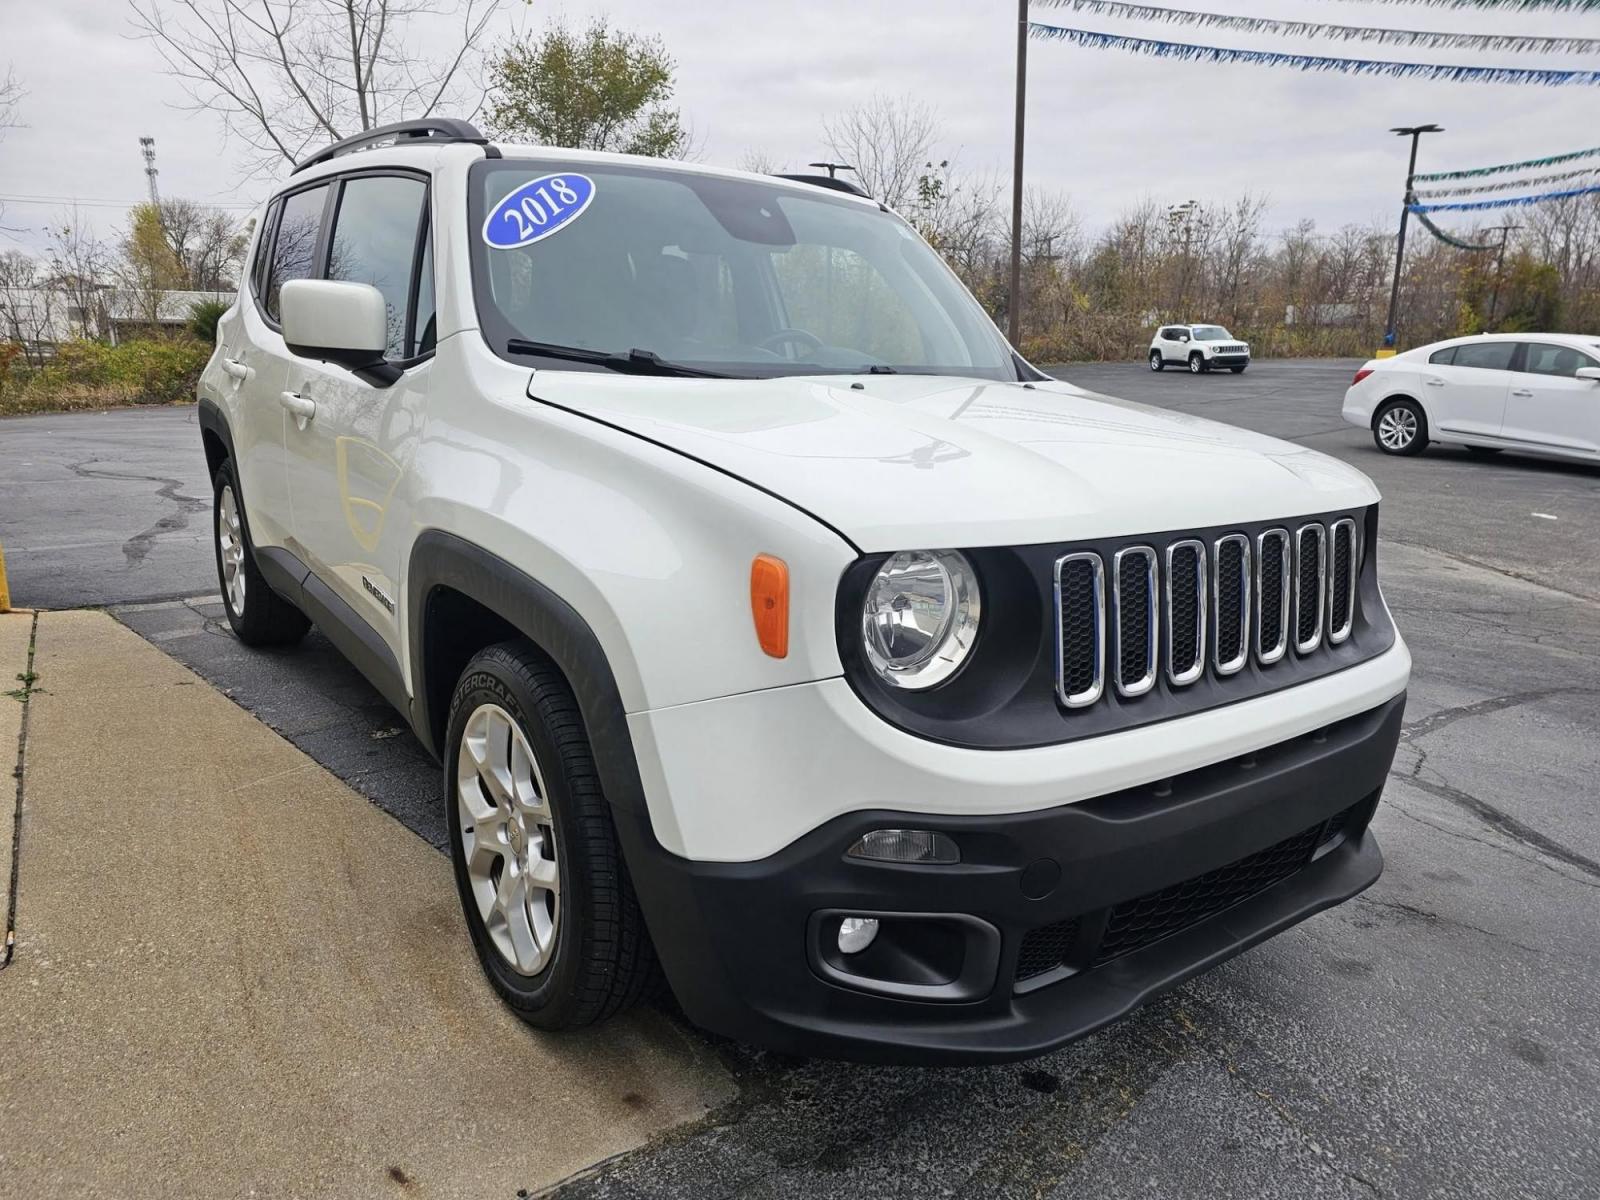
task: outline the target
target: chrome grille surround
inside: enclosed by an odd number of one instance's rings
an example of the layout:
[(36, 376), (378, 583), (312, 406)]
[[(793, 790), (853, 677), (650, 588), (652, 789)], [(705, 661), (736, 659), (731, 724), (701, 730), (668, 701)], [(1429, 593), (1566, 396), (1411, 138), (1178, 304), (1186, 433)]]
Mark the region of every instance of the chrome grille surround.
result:
[[(1206, 664), (1206, 620), (1208, 601), (1206, 548), (1203, 542), (1190, 538), (1173, 542), (1167, 546), (1165, 566), (1165, 607), (1167, 618), (1168, 640), (1166, 659), (1167, 678), (1172, 685), (1182, 687), (1193, 683), (1203, 675)], [(1183, 621), (1178, 618), (1176, 605), (1184, 602), (1184, 596), (1175, 594), (1174, 585), (1175, 564), (1179, 554), (1193, 553), (1195, 574), (1193, 599), (1194, 614), (1192, 631), (1181, 629)], [(1183, 659), (1179, 658), (1178, 638), (1184, 636)], [(1180, 669), (1177, 664), (1181, 661), (1187, 665)]]
[[(1112, 573), (1113, 605), (1112, 625), (1115, 631), (1114, 680), (1118, 695), (1128, 698), (1142, 695), (1153, 688), (1157, 679), (1160, 623), (1157, 588), (1157, 555), (1152, 547), (1140, 545), (1119, 549), (1114, 556)], [(1124, 595), (1124, 564), (1131, 564), (1135, 558), (1143, 558), (1142, 580), (1137, 595)], [(1137, 627), (1135, 604), (1141, 607), (1144, 630), (1143, 649), (1125, 644), (1130, 625)], [(1125, 668), (1131, 651), (1137, 650), (1144, 670), (1130, 678)]]
[[(1359, 536), (1356, 524), (1352, 518), (1342, 518), (1329, 525), (1327, 563), (1327, 638), (1330, 645), (1339, 645), (1349, 637), (1354, 625), (1356, 591), (1360, 573)], [(1346, 547), (1346, 561), (1344, 586), (1340, 586), (1337, 567), (1339, 549), (1342, 542)]]
[[(1256, 550), (1256, 615), (1255, 650), (1258, 663), (1265, 666), (1280, 661), (1287, 652), (1289, 644), (1289, 625), (1292, 606), (1293, 562), (1290, 534), (1285, 527), (1273, 527), (1258, 534)], [(1269, 648), (1264, 638), (1269, 632), (1266, 616), (1268, 596), (1266, 578), (1269, 556), (1276, 559), (1278, 568), (1276, 639)], [(1274, 542), (1277, 547), (1275, 554), (1268, 544)]]
[[(1251, 649), (1250, 639), (1252, 576), (1250, 540), (1245, 534), (1235, 533), (1218, 538), (1213, 545), (1214, 581), (1211, 594), (1213, 637), (1212, 642), (1212, 667), (1219, 676), (1231, 675), (1242, 669), (1249, 660)], [(1224, 589), (1236, 585), (1237, 621), (1225, 626)], [(1225, 548), (1238, 546), (1239, 564), (1232, 584), (1224, 577)], [(1225, 627), (1231, 636), (1236, 632), (1238, 639), (1238, 653), (1225, 661), (1222, 656)]]
[[(1078, 552), (1065, 555), (1055, 561), (1054, 572), (1056, 671), (1056, 690), (1059, 701), (1069, 709), (1086, 707), (1099, 701), (1104, 693), (1106, 649), (1106, 619), (1104, 565), (1099, 553)], [(1090, 570), (1090, 600), (1088, 617), (1093, 623), (1093, 636), (1090, 647), (1092, 658), (1089, 685), (1074, 692), (1069, 692), (1066, 656), (1070, 651), (1066, 644), (1065, 629), (1069, 615), (1064, 606), (1063, 574), (1084, 563)]]
[[(1315, 652), (1322, 642), (1327, 592), (1327, 542), (1325, 526), (1318, 522), (1310, 522), (1296, 529), (1294, 537), (1295, 546), (1294, 565), (1294, 645), (1297, 653), (1303, 655)], [(1310, 588), (1306, 588), (1307, 543), (1314, 538), (1315, 570), (1315, 582)], [(1304, 620), (1305, 605), (1314, 602), (1316, 606), (1314, 623)], [(1307, 637), (1301, 638), (1300, 629), (1309, 624), (1312, 631)]]

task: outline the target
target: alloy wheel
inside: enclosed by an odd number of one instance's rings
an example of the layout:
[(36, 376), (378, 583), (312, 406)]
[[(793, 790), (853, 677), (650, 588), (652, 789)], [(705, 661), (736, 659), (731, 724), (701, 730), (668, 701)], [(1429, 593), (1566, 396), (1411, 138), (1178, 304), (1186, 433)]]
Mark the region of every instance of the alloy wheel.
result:
[(542, 772), (524, 733), (507, 711), (493, 703), (480, 705), (469, 717), (462, 733), (457, 765), (457, 816), (470, 889), (491, 943), (509, 966), (521, 975), (536, 975), (547, 966), (555, 950), (560, 914), (561, 875), (552, 812)]
[(217, 536), (226, 597), (234, 613), (243, 616), (246, 596), (246, 573), (244, 567), (245, 545), (242, 522), (237, 502), (231, 484), (221, 490)]
[(1396, 406), (1385, 412), (1379, 420), (1377, 433), (1381, 444), (1387, 449), (1394, 451), (1400, 451), (1408, 448), (1417, 436), (1418, 424), (1416, 414), (1404, 406)]

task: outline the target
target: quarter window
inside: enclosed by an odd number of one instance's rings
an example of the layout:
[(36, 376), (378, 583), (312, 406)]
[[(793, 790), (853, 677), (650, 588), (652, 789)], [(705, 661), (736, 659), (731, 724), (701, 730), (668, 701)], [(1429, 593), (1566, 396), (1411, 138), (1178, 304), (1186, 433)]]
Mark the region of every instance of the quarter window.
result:
[(385, 299), (388, 321), (387, 358), (401, 358), (407, 355), (407, 314), (421, 218), (427, 190), (423, 180), (398, 176), (360, 176), (344, 182), (332, 235), (327, 274), (328, 279), (365, 283), (376, 287)]
[(1435, 365), (1452, 365), (1457, 347), (1452, 346), (1434, 352), (1429, 358), (1429, 363)]
[(1597, 365), (1593, 359), (1575, 348), (1541, 343), (1529, 343), (1526, 348), (1526, 356), (1523, 370), (1530, 373), (1555, 376), (1574, 377), (1578, 369)]
[(1494, 370), (1506, 370), (1510, 368), (1517, 346), (1515, 342), (1484, 342), (1463, 344), (1455, 348), (1454, 366)]
[(281, 319), (279, 303), (283, 282), (312, 277), (315, 272), (315, 254), (321, 228), (321, 220), (329, 185), (322, 185), (292, 194), (283, 201), (282, 214), (274, 241), (265, 300), (268, 315), (275, 323)]
[(251, 289), (254, 296), (261, 297), (265, 294), (268, 265), (271, 260), (270, 250), (272, 243), (275, 226), (281, 205), (281, 201), (273, 200), (262, 219), (261, 229), (257, 241), (254, 260), (251, 269)]

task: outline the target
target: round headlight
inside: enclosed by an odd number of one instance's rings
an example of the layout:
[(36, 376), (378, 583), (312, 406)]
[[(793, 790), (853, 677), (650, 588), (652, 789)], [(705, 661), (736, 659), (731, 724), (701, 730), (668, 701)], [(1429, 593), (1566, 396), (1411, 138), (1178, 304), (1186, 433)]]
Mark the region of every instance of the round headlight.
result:
[(975, 572), (966, 557), (954, 551), (909, 551), (893, 554), (883, 563), (867, 590), (862, 613), (862, 634), (866, 658), (879, 677), (892, 686), (914, 690), (930, 688), (952, 677), (966, 661), (978, 632), (980, 600)]

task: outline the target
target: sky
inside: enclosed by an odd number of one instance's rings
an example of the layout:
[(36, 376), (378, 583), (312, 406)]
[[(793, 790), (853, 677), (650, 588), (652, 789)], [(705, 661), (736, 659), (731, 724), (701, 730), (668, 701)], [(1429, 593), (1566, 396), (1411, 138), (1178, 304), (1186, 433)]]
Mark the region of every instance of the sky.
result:
[[(1548, 155), (1600, 144), (1600, 88), (1400, 80), (1173, 61), (1035, 40), (1029, 46), (1028, 181), (1064, 193), (1090, 233), (1139, 200), (1225, 202), (1247, 192), (1267, 197), (1269, 230), (1311, 219), (1322, 229), (1397, 218), (1407, 144), (1387, 132), (1390, 126), (1438, 122), (1447, 132), (1425, 139), (1419, 170), (1446, 170)], [(879, 92), (932, 105), (939, 119), (936, 153), (966, 172), (1010, 177), (1016, 12), (1015, 0), (810, 0), (803, 4), (758, 4), (743, 0), (568, 0), (560, 5), (512, 0), (496, 33), (505, 38), (559, 16), (578, 24), (602, 12), (618, 26), (660, 36), (677, 63), (677, 100), (707, 163), (737, 165), (744, 152), (757, 149), (783, 165), (801, 165), (824, 154), (823, 121)], [(245, 209), (270, 192), (274, 179), (245, 177), (214, 113), (192, 111), (152, 45), (132, 37), (125, 0), (0, 0), (0, 75), (8, 63), (25, 92), (17, 127), (0, 139), (0, 248), (36, 251), (70, 199), (102, 236), (113, 236), (146, 189), (138, 137), (155, 137), (162, 193)], [(1600, 13), (1519, 13), (1340, 0), (1171, 0), (1172, 4), (1232, 13), (1418, 29), (1600, 37)], [(1035, 21), (1173, 40), (1333, 55), (1508, 66), (1600, 66), (1560, 56), (1280, 40), (1210, 29), (1146, 25), (1034, 4)], [(408, 36), (418, 46), (436, 42), (442, 30), (419, 23)]]

